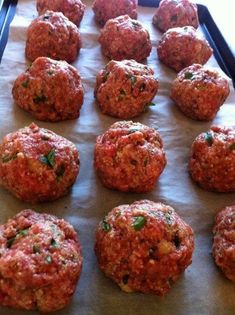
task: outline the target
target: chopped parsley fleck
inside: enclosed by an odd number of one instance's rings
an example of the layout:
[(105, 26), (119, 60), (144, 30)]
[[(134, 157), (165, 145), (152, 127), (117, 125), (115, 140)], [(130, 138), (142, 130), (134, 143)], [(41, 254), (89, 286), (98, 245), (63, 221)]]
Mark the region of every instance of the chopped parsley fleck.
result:
[(39, 246), (34, 244), (33, 247), (33, 253), (36, 253), (34, 254), (39, 253), (41, 252), (41, 251)]
[(134, 133), (138, 131), (141, 131), (137, 128), (131, 128), (128, 132), (128, 134), (130, 134)]
[(103, 219), (102, 224), (102, 228), (105, 232), (109, 232), (111, 230), (111, 226), (110, 225), (106, 220), (107, 219)]
[(176, 21), (177, 23), (178, 18), (177, 14), (173, 15), (171, 17), (171, 22), (175, 23)]
[(173, 221), (172, 223), (172, 211), (169, 211), (165, 213), (164, 214), (166, 222), (168, 225), (172, 225)]
[(209, 144), (210, 147), (213, 143), (213, 137), (211, 132), (209, 131), (210, 132), (206, 132), (205, 137), (206, 142)]
[(17, 154), (19, 153), (16, 153), (12, 155), (7, 155), (2, 157), (1, 159), (2, 163), (6, 163), (12, 160), (15, 160), (17, 158)]
[(57, 248), (58, 248), (58, 244), (54, 238), (52, 238), (50, 243), (52, 247)]
[(26, 236), (28, 234), (29, 228), (21, 230), (15, 235), (15, 236), (7, 240), (7, 248), (10, 248), (15, 240), (21, 236)]
[(45, 102), (47, 99), (47, 97), (45, 95), (41, 94), (42, 95), (37, 95), (33, 98), (33, 102), (37, 104)]
[(129, 279), (129, 275), (124, 275), (122, 279), (123, 284), (127, 284)]
[(185, 72), (184, 77), (185, 79), (192, 80), (194, 75), (192, 74), (194, 73), (189, 72)]
[(44, 14), (43, 19), (45, 21), (50, 19), (50, 15), (46, 14)]
[(54, 73), (54, 71), (52, 70), (48, 70), (47, 73), (49, 76), (53, 75)]
[(103, 77), (103, 82), (106, 82), (108, 78), (109, 74), (109, 72), (106, 72)]
[(119, 100), (121, 100), (125, 98), (126, 94), (126, 92), (122, 89), (121, 88), (119, 96)]
[(55, 148), (54, 148), (50, 150), (48, 154), (40, 157), (40, 161), (45, 164), (53, 168), (55, 164)]
[(21, 85), (25, 88), (27, 88), (29, 84), (29, 79), (28, 78), (24, 81), (23, 81)]
[(231, 150), (235, 150), (235, 143), (234, 143), (230, 145), (229, 149)]
[(150, 102), (145, 105), (146, 106), (155, 106), (156, 104), (152, 102)]
[(45, 258), (45, 261), (49, 264), (53, 263), (52, 262), (52, 257), (49, 255), (48, 254)]
[(137, 231), (141, 230), (144, 226), (146, 223), (146, 218), (143, 216), (135, 216), (134, 218), (134, 222), (132, 224), (133, 228)]
[(137, 80), (136, 76), (132, 76), (134, 75), (130, 76), (131, 86), (133, 87), (135, 84)]

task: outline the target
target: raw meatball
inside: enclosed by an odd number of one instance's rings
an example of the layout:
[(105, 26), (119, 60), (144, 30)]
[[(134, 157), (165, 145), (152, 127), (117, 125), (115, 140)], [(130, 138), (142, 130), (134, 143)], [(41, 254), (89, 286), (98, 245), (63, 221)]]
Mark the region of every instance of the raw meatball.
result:
[(125, 192), (129, 191), (138, 193), (151, 191), (154, 187), (156, 181), (164, 169), (166, 162), (166, 158), (164, 153), (162, 140), (158, 132), (154, 129), (139, 123), (134, 123), (131, 121), (122, 121), (114, 123), (103, 135), (97, 137), (95, 148), (95, 159), (94, 161), (95, 167), (102, 182), (106, 187), (119, 190)]
[(86, 6), (79, 0), (37, 0), (36, 4), (37, 10), (39, 14), (40, 15), (44, 14), (47, 10), (50, 10), (56, 12), (61, 12), (72, 22), (76, 25), (79, 26), (84, 14), (85, 8)]
[(99, 72), (96, 79), (95, 96), (103, 113), (116, 117), (124, 119), (134, 117), (145, 111), (148, 106), (153, 105), (152, 100), (156, 94), (158, 89), (158, 80), (154, 76), (154, 71), (150, 68), (133, 60), (124, 60), (122, 61), (110, 61), (103, 70)]
[(213, 51), (208, 42), (204, 39), (199, 36), (194, 28), (190, 26), (180, 27), (170, 29), (164, 33), (158, 44), (157, 49), (158, 57), (164, 64), (178, 72), (184, 68), (191, 65), (195, 63), (201, 64), (205, 64), (212, 55)]
[(151, 52), (152, 46), (148, 30), (138, 21), (131, 19), (128, 15), (124, 15), (113, 19), (108, 20), (101, 32), (99, 39), (101, 46), (103, 54), (107, 57), (111, 59), (119, 60), (128, 59), (134, 59), (137, 61), (141, 61), (147, 58)]
[(227, 207), (219, 212), (216, 217), (215, 221), (215, 225), (213, 230), (214, 236), (213, 248), (212, 249), (214, 258), (216, 263), (221, 269), (227, 278), (234, 282), (235, 282), (235, 205)]
[(74, 292), (82, 269), (82, 260), (81, 249), (77, 235), (73, 227), (67, 222), (52, 215), (37, 213), (31, 210), (24, 210), (11, 219), (8, 220), (6, 224), (0, 226), (0, 248), (1, 252), (0, 261), (0, 304), (15, 308), (29, 310), (38, 310), (41, 312), (49, 312), (59, 310), (69, 303)]
[(102, 26), (110, 19), (123, 15), (128, 14), (131, 18), (136, 19), (137, 17), (137, 0), (95, 0), (93, 4), (93, 9), (95, 16), (96, 21)]
[(193, 119), (200, 120), (212, 120), (228, 96), (230, 91), (228, 81), (225, 77), (221, 76), (215, 69), (210, 68), (197, 64), (195, 64), (184, 69), (179, 73), (173, 83), (171, 91), (171, 97), (185, 115)]
[(27, 202), (38, 202), (54, 200), (66, 194), (75, 181), (79, 171), (79, 155), (78, 151), (73, 143), (49, 130), (41, 128), (32, 123), (29, 127), (22, 128), (15, 132), (6, 135), (0, 145), (0, 184), (7, 189), (18, 198)]
[(25, 49), (26, 56), (30, 61), (34, 61), (38, 57), (44, 56), (59, 60), (64, 60), (70, 63), (75, 60), (81, 47), (81, 41), (80, 34), (75, 24), (71, 22), (60, 12), (46, 11), (44, 14), (33, 20), (28, 29), (27, 32), (26, 51)]
[(202, 133), (197, 137), (193, 143), (191, 150), (191, 155), (189, 163), (189, 171), (192, 179), (204, 189), (220, 192), (235, 192), (235, 131), (233, 127), (216, 126), (212, 126), (208, 132)]
[(161, 0), (159, 7), (153, 17), (153, 24), (162, 31), (164, 32), (171, 28), (175, 27), (192, 26), (195, 28), (197, 28), (199, 24), (198, 17), (197, 9), (197, 5), (188, 0)]
[(165, 295), (170, 289), (172, 284), (178, 279), (180, 275), (192, 262), (192, 255), (194, 248), (193, 229), (182, 220), (172, 207), (161, 203), (157, 203), (147, 200), (137, 201), (130, 205), (122, 205), (115, 208), (107, 215), (99, 225), (96, 234), (95, 250), (101, 270), (110, 278), (120, 286), (123, 291), (128, 292), (133, 292), (152, 293), (158, 295)]
[(38, 57), (32, 64), (30, 68), (18, 76), (14, 83), (12, 92), (15, 102), (22, 108), (30, 113), (39, 120), (50, 121), (59, 121), (69, 119), (73, 119), (79, 117), (80, 109), (83, 103), (83, 99), (84, 93), (79, 73), (77, 69), (70, 65), (65, 61), (56, 61), (46, 57)]

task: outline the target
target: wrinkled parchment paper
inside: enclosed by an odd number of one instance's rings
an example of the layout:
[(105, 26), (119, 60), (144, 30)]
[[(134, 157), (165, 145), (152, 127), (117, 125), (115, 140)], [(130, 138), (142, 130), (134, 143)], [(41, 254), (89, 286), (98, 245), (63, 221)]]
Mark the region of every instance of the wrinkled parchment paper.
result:
[[(64, 122), (48, 123), (37, 121), (14, 104), (10, 93), (15, 77), (26, 69), (27, 63), (24, 54), (27, 26), (37, 16), (35, 1), (19, 0), (15, 17), (11, 25), (8, 43), (0, 68), (0, 138), (8, 133), (35, 122), (40, 126), (48, 128), (74, 142), (81, 153), (81, 167), (79, 176), (69, 195), (55, 202), (32, 205), (20, 201), (0, 187), (0, 224), (4, 223), (9, 218), (25, 208), (31, 208), (40, 212), (47, 212), (65, 218), (74, 226), (78, 233), (83, 249), (84, 263), (81, 277), (71, 304), (55, 314), (68, 315), (191, 315), (197, 314), (220, 315), (235, 315), (235, 285), (224, 277), (215, 265), (211, 255), (212, 235), (211, 231), (215, 214), (222, 208), (235, 203), (235, 193), (223, 194), (204, 191), (191, 181), (187, 171), (187, 165), (191, 143), (199, 133), (207, 130), (211, 124), (235, 125), (235, 94), (231, 84), (231, 94), (213, 122), (202, 122), (194, 121), (184, 116), (169, 98), (169, 90), (176, 73), (159, 63), (156, 52), (156, 44), (161, 35), (150, 23), (155, 8), (138, 7), (138, 19), (143, 22), (150, 32), (153, 47), (151, 55), (146, 63), (153, 68), (160, 82), (160, 89), (154, 101), (157, 105), (134, 120), (158, 129), (164, 142), (168, 163), (153, 192), (145, 194), (123, 193), (106, 189), (101, 184), (94, 171), (93, 164), (93, 150), (96, 136), (104, 132), (117, 119), (101, 114), (93, 98), (93, 94), (96, 72), (106, 64), (107, 60), (102, 55), (98, 42), (99, 28), (95, 23), (91, 9), (91, 1), (84, 1), (87, 5), (85, 16), (79, 28), (82, 36), (83, 45), (77, 60), (74, 64), (80, 71), (85, 90), (85, 98), (79, 119)], [(191, 225), (195, 233), (196, 246), (192, 264), (173, 287), (169, 294), (162, 298), (155, 296), (135, 293), (129, 294), (122, 292), (119, 287), (100, 272), (93, 249), (95, 228), (104, 215), (114, 207), (121, 204), (130, 203), (144, 198), (163, 202), (173, 206), (186, 222)], [(38, 312), (21, 311), (0, 307), (0, 315), (38, 314)], [(216, 62), (212, 57), (207, 64), (218, 67)]]

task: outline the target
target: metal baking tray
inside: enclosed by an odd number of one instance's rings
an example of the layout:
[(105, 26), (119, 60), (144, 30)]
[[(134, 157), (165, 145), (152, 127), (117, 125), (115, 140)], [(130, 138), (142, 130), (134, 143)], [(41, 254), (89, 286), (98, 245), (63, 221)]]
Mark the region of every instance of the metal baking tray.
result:
[[(227, 43), (213, 19), (207, 7), (199, 4), (198, 7), (198, 12), (200, 24), (205, 35), (207, 39), (214, 51), (214, 55), (219, 65), (224, 72), (232, 79), (235, 88), (235, 59), (232, 52), (229, 47)], [(17, 4), (17, 0), (1, 0), (0, 7), (0, 63), (6, 45), (8, 36), (9, 26), (14, 16)], [(143, 6), (158, 7), (161, 0), (139, 0), (138, 4)]]
[[(233, 82), (233, 86), (235, 87), (235, 58), (227, 43), (218, 27), (212, 17), (207, 7), (201, 4), (197, 4), (198, 8), (198, 12), (200, 25), (203, 31), (206, 38), (210, 44), (214, 51), (214, 55), (219, 65), (224, 72), (231, 78)], [(159, 6), (160, 0), (138, 0), (138, 4), (142, 6), (157, 7)]]

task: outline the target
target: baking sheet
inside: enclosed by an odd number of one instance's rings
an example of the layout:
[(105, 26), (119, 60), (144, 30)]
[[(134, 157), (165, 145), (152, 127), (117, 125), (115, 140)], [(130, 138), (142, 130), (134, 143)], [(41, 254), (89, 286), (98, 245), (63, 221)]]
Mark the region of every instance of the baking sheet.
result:
[[(16, 76), (25, 70), (27, 65), (24, 54), (27, 26), (37, 15), (34, 1), (20, 0), (17, 7), (16, 15), (11, 25), (9, 39), (0, 68), (0, 138), (8, 133), (35, 122), (41, 127), (50, 129), (74, 142), (79, 150), (81, 157), (81, 167), (79, 176), (69, 195), (55, 202), (32, 205), (20, 201), (0, 187), (0, 223), (4, 223), (9, 218), (24, 209), (31, 208), (40, 212), (47, 212), (64, 218), (72, 224), (78, 232), (83, 251), (84, 260), (83, 271), (71, 304), (55, 314), (64, 315), (135, 315), (170, 314), (179, 315), (190, 314), (231, 315), (235, 313), (235, 285), (224, 277), (214, 264), (211, 254), (212, 236), (211, 232), (215, 213), (222, 208), (235, 202), (235, 193), (221, 194), (204, 191), (192, 182), (187, 171), (187, 165), (191, 143), (199, 133), (205, 131), (213, 124), (235, 125), (235, 94), (231, 84), (231, 92), (225, 104), (212, 122), (198, 122), (185, 117), (169, 99), (169, 90), (176, 73), (159, 63), (156, 52), (156, 44), (161, 35), (150, 23), (155, 8), (138, 7), (138, 18), (149, 30), (153, 45), (152, 52), (146, 63), (153, 68), (160, 82), (160, 88), (154, 100), (156, 106), (134, 120), (158, 129), (163, 139), (168, 162), (153, 192), (145, 194), (123, 193), (106, 189), (101, 184), (96, 176), (93, 166), (93, 152), (96, 136), (102, 133), (117, 119), (101, 114), (93, 98), (93, 93), (96, 73), (109, 61), (102, 56), (98, 42), (99, 29), (94, 20), (90, 7), (91, 1), (84, 1), (87, 5), (85, 15), (79, 29), (82, 35), (83, 45), (78, 58), (74, 64), (80, 71), (85, 90), (85, 98), (80, 116), (77, 120), (55, 123), (48, 123), (37, 121), (14, 104), (11, 95), (11, 89)], [(121, 291), (117, 285), (103, 275), (99, 269), (93, 250), (95, 229), (99, 221), (115, 206), (144, 198), (170, 204), (194, 230), (196, 243), (192, 264), (173, 287), (169, 294), (162, 298), (156, 296), (137, 293), (128, 294)], [(38, 312), (21, 311), (0, 307), (0, 315), (38, 314)], [(215, 59), (211, 58), (207, 64), (217, 66)]]

